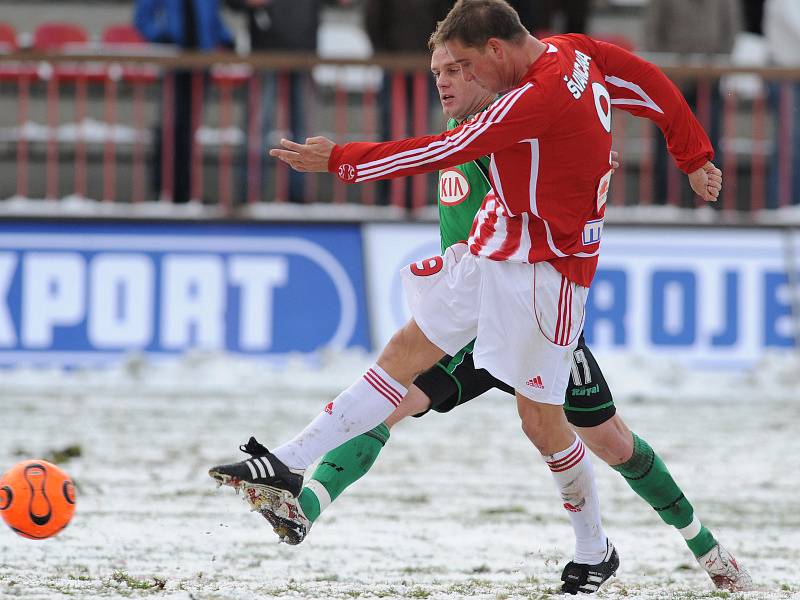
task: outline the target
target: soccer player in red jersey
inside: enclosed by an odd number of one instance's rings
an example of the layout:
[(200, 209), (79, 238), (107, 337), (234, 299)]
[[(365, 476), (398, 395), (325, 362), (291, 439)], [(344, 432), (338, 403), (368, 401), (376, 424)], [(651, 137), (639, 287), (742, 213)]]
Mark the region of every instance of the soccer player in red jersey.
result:
[[(601, 368), (581, 335), (573, 354), (573, 365), (563, 407), (568, 421), (592, 452), (624, 477), (625, 482), (666, 522), (680, 533), (693, 555), (718, 588), (730, 591), (746, 591), (754, 588), (750, 575), (699, 519), (692, 504), (673, 478), (662, 458), (642, 437), (632, 432), (620, 416)], [(417, 377), (399, 407), (380, 425), (324, 455), (297, 498), (288, 497), (276, 502), (273, 495), (250, 493), (244, 495), (246, 501), (268, 521), (282, 541), (294, 545), (302, 543), (313, 524), (344, 490), (368, 472), (388, 441), (394, 425), (409, 415), (420, 417), (431, 411), (446, 413), (495, 388), (513, 395), (515, 390), (483, 369), (474, 368), (470, 345), (454, 356), (445, 358)], [(487, 156), (475, 161), (440, 172), (439, 224), (442, 249), (468, 237), (472, 222), (486, 195), (492, 193), (488, 178), (489, 162)], [(450, 130), (489, 106), (499, 98), (473, 81), (465, 81), (458, 66), (443, 46), (430, 43), (431, 69), (445, 115), (450, 118), (447, 125)], [(461, 182), (457, 189), (467, 196), (453, 200), (444, 181), (448, 178)]]
[(666, 135), (669, 150), (703, 200), (716, 200), (722, 185), (721, 172), (714, 167), (712, 146), (677, 89), (656, 67), (619, 48), (581, 35), (558, 36), (540, 41), (524, 30), (515, 12), (503, 0), (460, 0), (437, 29), (436, 37), (462, 69), (465, 80), (474, 80), (493, 92), (507, 92), (494, 105), (459, 127), (443, 134), (380, 144), (354, 143), (338, 146), (324, 138), (311, 138), (305, 145), (287, 141), (270, 153), (302, 171), (332, 171), (349, 183), (404, 176), (451, 167), (489, 154), (492, 188), (475, 220), (468, 243), (451, 246), (444, 254), (403, 269), (404, 286), (413, 317), (392, 339), (365, 375), (343, 392), (300, 434), (271, 453), (253, 438), (240, 448), (251, 455), (251, 460), (212, 468), (209, 474), (223, 484), (258, 487), (296, 496), (302, 487), (302, 471), (324, 453), (383, 422), (400, 403), (413, 379), (446, 354), (454, 354), (474, 338), (474, 363), (515, 389), (523, 428), (550, 467), (576, 534), (576, 554), (566, 571), (565, 590), (594, 591), (617, 570), (618, 557), (603, 531), (591, 464), (582, 443), (567, 424), (562, 407), (574, 350), (581, 330), (586, 295), (596, 267), (611, 169), (611, 105), (655, 121)]

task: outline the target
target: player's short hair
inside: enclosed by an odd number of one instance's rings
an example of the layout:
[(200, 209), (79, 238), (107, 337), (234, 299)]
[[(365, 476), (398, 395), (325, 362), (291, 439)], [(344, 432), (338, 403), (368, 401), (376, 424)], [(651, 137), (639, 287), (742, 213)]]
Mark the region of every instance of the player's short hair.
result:
[(438, 32), (438, 25), (442, 23), (437, 24), (437, 29), (429, 36), (427, 47), (432, 54), (435, 50), (444, 44), (439, 37)]
[(529, 33), (521, 23), (518, 13), (504, 0), (458, 0), (443, 21), (439, 22), (436, 29), (429, 42), (429, 49), (434, 41), (439, 45), (450, 40), (457, 40), (466, 47), (482, 48), (490, 38), (496, 38), (514, 43), (521, 43)]

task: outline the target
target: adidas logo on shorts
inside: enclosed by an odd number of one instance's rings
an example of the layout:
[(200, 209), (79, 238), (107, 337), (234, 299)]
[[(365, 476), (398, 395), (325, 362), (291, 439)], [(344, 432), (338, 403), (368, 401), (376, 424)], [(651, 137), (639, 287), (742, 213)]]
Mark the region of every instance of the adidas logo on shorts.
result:
[(526, 381), (526, 385), (536, 388), (540, 389), (544, 389), (544, 385), (541, 376), (537, 375), (537, 376), (533, 378)]

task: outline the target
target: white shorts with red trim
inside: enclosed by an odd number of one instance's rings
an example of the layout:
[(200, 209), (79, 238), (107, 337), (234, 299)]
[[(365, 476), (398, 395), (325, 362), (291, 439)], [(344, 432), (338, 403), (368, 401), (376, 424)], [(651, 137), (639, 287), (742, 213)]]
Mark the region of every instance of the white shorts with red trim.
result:
[(563, 404), (571, 368), (572, 354), (583, 326), (584, 310), (588, 289), (571, 282), (546, 262), (532, 264), (495, 261), (470, 254), (465, 243), (450, 246), (442, 257), (434, 257), (405, 267), (401, 274), (407, 301), (414, 319), (430, 341), (448, 354), (454, 355), (475, 338), (473, 358), (477, 368), (484, 368), (528, 398), (547, 404)]

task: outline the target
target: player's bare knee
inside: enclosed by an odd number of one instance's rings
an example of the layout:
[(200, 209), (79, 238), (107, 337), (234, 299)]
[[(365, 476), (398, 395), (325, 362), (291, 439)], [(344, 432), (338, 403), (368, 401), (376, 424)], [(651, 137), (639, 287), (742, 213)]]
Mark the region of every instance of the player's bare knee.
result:
[(547, 444), (546, 442), (544, 432), (540, 424), (529, 418), (527, 419), (521, 416), (521, 426), (524, 433), (537, 449), (543, 454), (545, 454), (545, 448)]
[(404, 378), (412, 379), (417, 375), (433, 365), (444, 353), (428, 340), (415, 322), (411, 320), (393, 335), (389, 342), (382, 352), (378, 360), (378, 364), (389, 372), (396, 373)]
[(396, 332), (392, 337), (380, 355), (378, 362), (382, 367), (388, 370), (397, 369), (406, 371), (413, 361), (414, 349), (414, 337), (404, 327)]
[(628, 461), (633, 453), (633, 439), (630, 431), (619, 416), (616, 415), (607, 421), (597, 426), (588, 428), (576, 428), (579, 435), (594, 454), (610, 465), (618, 465)]
[(542, 454), (547, 455), (563, 450), (574, 440), (574, 436), (568, 426), (561, 407), (539, 403), (518, 395), (517, 400), (519, 414), (523, 431), (534, 445)]

